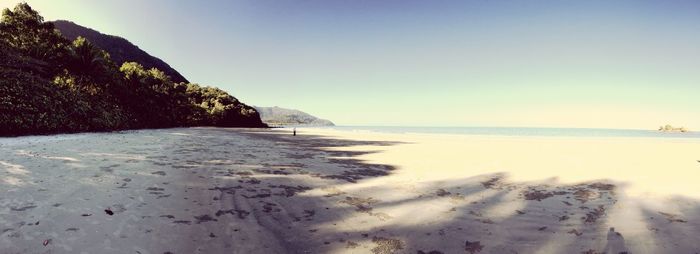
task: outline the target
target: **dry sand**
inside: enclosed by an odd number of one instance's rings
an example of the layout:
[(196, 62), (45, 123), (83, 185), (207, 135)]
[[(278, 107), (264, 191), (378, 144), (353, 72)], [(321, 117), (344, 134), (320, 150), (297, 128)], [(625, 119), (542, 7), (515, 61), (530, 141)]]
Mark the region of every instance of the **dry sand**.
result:
[(295, 138), (285, 130), (259, 130), (204, 128), (186, 128), (95, 134), (80, 134), (0, 139), (0, 253), (390, 253), (700, 253), (700, 184), (700, 142), (682, 139), (594, 138), (527, 138), (345, 132), (320, 129), (301, 129)]

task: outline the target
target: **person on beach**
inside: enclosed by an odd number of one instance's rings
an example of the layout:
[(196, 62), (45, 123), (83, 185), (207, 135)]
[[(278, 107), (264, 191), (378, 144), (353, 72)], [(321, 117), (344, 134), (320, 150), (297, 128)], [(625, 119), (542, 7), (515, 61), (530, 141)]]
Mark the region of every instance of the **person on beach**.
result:
[(293, 136), (296, 136), (296, 128), (293, 128)]

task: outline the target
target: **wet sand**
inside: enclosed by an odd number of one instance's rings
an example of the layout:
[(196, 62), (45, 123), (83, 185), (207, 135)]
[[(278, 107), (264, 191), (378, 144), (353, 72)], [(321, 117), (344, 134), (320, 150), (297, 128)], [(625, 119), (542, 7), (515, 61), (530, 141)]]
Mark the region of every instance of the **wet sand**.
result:
[(700, 217), (700, 187), (691, 184), (700, 179), (700, 143), (633, 139), (614, 140), (546, 139), (429, 136), (410, 134), (373, 134), (301, 129), (295, 138), (282, 130), (187, 128), (11, 138), (0, 139), (0, 253), (411, 253), (699, 253)]

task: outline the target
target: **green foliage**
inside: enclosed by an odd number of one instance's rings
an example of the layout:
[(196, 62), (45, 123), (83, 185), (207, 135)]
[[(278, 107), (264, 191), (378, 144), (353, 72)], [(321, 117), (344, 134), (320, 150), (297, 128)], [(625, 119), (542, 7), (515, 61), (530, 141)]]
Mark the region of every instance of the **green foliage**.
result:
[[(67, 85), (58, 86), (53, 82), (27, 70), (33, 68), (29, 65), (22, 68), (8, 68), (1, 64), (0, 71), (0, 120), (0, 135), (5, 136), (10, 135), (39, 134), (52, 133), (62, 131), (89, 131), (118, 129), (120, 121), (124, 119), (119, 110), (112, 107), (106, 101), (97, 99), (93, 96), (75, 90)], [(10, 54), (7, 58), (0, 60), (3, 64), (9, 62), (20, 60)], [(68, 83), (74, 81), (67, 78), (62, 80)]]
[(70, 43), (37, 13), (26, 4), (17, 4), (13, 11), (5, 8), (0, 24), (0, 136), (85, 131), (101, 131), (138, 128), (157, 128), (204, 125), (235, 127), (265, 127), (256, 111), (220, 89), (185, 83), (176, 83), (164, 72), (154, 68), (146, 69), (139, 63), (125, 62), (119, 68), (110, 60), (110, 55), (80, 36)]
[(72, 47), (70, 47), (70, 59), (68, 69), (72, 72), (79, 75), (91, 75), (100, 74), (106, 72), (110, 64), (110, 59), (108, 54), (104, 51), (97, 48), (83, 37), (79, 37), (72, 42)]
[(125, 87), (120, 91), (116, 91), (123, 104), (132, 114), (133, 125), (142, 128), (166, 127), (179, 126), (187, 126), (186, 117), (194, 106), (190, 104), (185, 94), (185, 89), (179, 85), (174, 84), (167, 75), (156, 69), (145, 70), (139, 63), (127, 62), (120, 67), (120, 70), (123, 74)]
[(150, 55), (127, 40), (117, 36), (107, 35), (86, 27), (81, 26), (69, 21), (59, 20), (52, 22), (57, 29), (61, 32), (62, 36), (70, 40), (74, 40), (82, 36), (92, 43), (97, 47), (101, 48), (110, 54), (111, 59), (118, 67), (126, 62), (137, 62), (145, 67), (145, 69), (156, 68), (162, 71), (169, 76), (174, 82), (178, 83), (183, 82), (189, 82), (179, 73), (162, 60)]
[(2, 17), (0, 20), (0, 39), (10, 47), (21, 53), (38, 60), (49, 62), (51, 71), (60, 70), (67, 54), (68, 42), (54, 27), (52, 23), (43, 22), (43, 18), (38, 13), (25, 3), (21, 3), (14, 7), (14, 11), (7, 9), (3, 10)]
[(233, 127), (240, 126), (251, 127), (260, 126), (261, 122), (258, 112), (253, 108), (240, 102), (234, 97), (224, 91), (214, 87), (202, 87), (196, 84), (187, 84), (187, 95), (190, 99), (191, 103), (198, 106), (209, 117), (204, 120), (204, 124), (209, 125)]

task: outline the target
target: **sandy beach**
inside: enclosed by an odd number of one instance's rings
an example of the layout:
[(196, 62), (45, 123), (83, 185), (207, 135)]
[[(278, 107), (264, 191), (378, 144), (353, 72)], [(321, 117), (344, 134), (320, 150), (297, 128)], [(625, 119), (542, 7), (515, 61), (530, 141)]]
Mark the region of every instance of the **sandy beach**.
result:
[(372, 133), (303, 128), (293, 137), (288, 130), (204, 128), (167, 129), (8, 138), (0, 138), (0, 253), (422, 253), (700, 253), (700, 184), (700, 142), (687, 139), (515, 137)]

